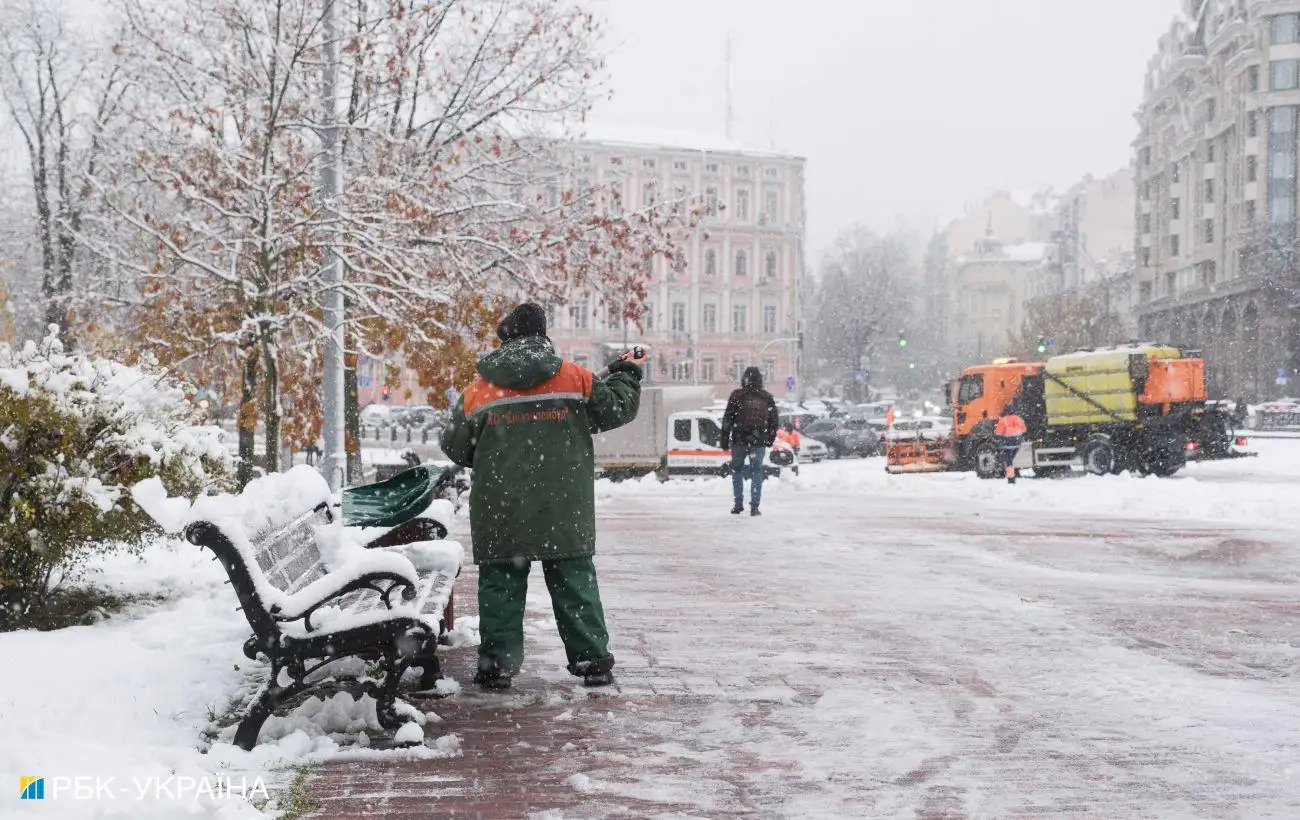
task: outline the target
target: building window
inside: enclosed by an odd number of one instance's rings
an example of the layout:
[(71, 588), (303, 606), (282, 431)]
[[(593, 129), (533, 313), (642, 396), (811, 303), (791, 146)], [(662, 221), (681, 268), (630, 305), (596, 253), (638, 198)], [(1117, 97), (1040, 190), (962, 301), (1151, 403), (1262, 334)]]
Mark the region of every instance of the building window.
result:
[(1215, 232), (1215, 224), (1213, 219), (1206, 219), (1204, 225), (1204, 232), (1205, 242), (1209, 244), (1214, 242)]
[(719, 211), (719, 195), (717, 187), (708, 187), (705, 192), (706, 206), (707, 213), (712, 216), (716, 216)]
[(688, 170), (688, 166), (687, 161), (683, 160), (674, 160), (673, 167), (674, 171), (679, 172), (685, 172)]
[(740, 378), (746, 366), (746, 361), (742, 355), (732, 355), (731, 364), (728, 374), (736, 379)]
[(1171, 180), (1174, 184), (1181, 182), (1183, 162), (1177, 162), (1172, 167)]
[(733, 304), (732, 309), (732, 332), (739, 334), (747, 333), (747, 314), (748, 316), (747, 304), (743, 302), (738, 302)]
[(617, 330), (622, 328), (622, 307), (611, 305), (607, 309), (607, 325), (609, 329)]
[(764, 170), (764, 175), (769, 178), (776, 178), (778, 175), (778, 169), (774, 167), (769, 167)]
[(768, 358), (763, 361), (762, 369), (764, 384), (768, 386), (774, 385), (776, 380), (776, 359)]
[(717, 174), (719, 171), (719, 164), (715, 162), (705, 164), (705, 172), (711, 174)]
[(713, 358), (702, 358), (700, 365), (700, 381), (707, 383), (715, 381), (716, 375), (716, 360)]
[(1164, 289), (1163, 294), (1166, 296), (1174, 296), (1176, 292), (1177, 275), (1176, 272), (1169, 272), (1165, 274)]
[(655, 310), (653, 302), (647, 302), (644, 307), (642, 315), (642, 326), (645, 331), (654, 331), (654, 325)]
[(704, 264), (705, 270), (705, 274), (709, 276), (715, 276), (718, 271), (718, 255), (716, 249), (709, 248), (705, 252)]
[(642, 163), (644, 168), (651, 169), (656, 169), (656, 160), (652, 158), (645, 158)]
[(1152, 289), (1152, 283), (1148, 282), (1142, 282), (1139, 286), (1139, 300), (1144, 303), (1151, 301)]
[(1151, 261), (1151, 248), (1147, 247), (1141, 249), (1141, 258), (1143, 267), (1150, 267)]
[(1149, 180), (1144, 182), (1142, 188), (1142, 201), (1150, 201), (1151, 197), (1151, 183)]
[(1256, 219), (1257, 211), (1256, 200), (1247, 200), (1245, 203), (1245, 209), (1244, 213), (1245, 217), (1245, 222), (1248, 224), (1253, 224)]
[(1215, 192), (1215, 179), (1207, 179), (1205, 182), (1205, 195), (1207, 203), (1213, 203)]
[(1170, 202), (1170, 208), (1171, 220), (1179, 220), (1181, 217), (1181, 202), (1179, 198), (1172, 198)]
[(736, 175), (743, 177), (750, 177), (750, 167), (745, 165), (741, 165), (736, 167)]
[(734, 273), (737, 276), (747, 276), (747, 252), (743, 249), (736, 251)]
[(677, 302), (671, 305), (670, 314), (670, 329), (672, 332), (681, 333), (686, 331), (686, 304)]
[(685, 201), (687, 197), (687, 187), (684, 185), (674, 185), (674, 200), (679, 203)]
[(1253, 182), (1257, 181), (1257, 170), (1258, 160), (1256, 155), (1248, 155), (1246, 158), (1246, 178), (1248, 182)]
[(690, 380), (690, 362), (677, 362), (672, 365), (671, 376), (671, 380), (680, 382)]
[(1143, 214), (1141, 222), (1142, 234), (1151, 234), (1152, 219), (1150, 214)]
[(1252, 138), (1258, 136), (1258, 123), (1259, 119), (1258, 112), (1253, 110), (1247, 113), (1247, 136)]
[(1297, 70), (1300, 66), (1300, 60), (1278, 60), (1270, 62), (1270, 90), (1274, 91), (1295, 89), (1300, 86), (1300, 75)]
[(623, 158), (618, 156), (610, 156), (610, 164), (614, 166), (623, 166)]
[(651, 207), (655, 204), (657, 183), (651, 182), (647, 182), (643, 184), (642, 197), (642, 201), (643, 207)]
[(1211, 122), (1214, 121), (1217, 115), (1217, 101), (1212, 98), (1206, 101), (1205, 112), (1207, 122)]
[(584, 330), (589, 327), (589, 317), (590, 313), (588, 300), (583, 299), (570, 306), (570, 316), (571, 324), (574, 329)]
[(1180, 255), (1180, 235), (1170, 235), (1170, 247), (1171, 255), (1176, 257)]
[(1252, 65), (1247, 68), (1246, 83), (1248, 90), (1253, 92), (1259, 90), (1260, 86), (1260, 71), (1258, 65)]
[(1217, 277), (1217, 264), (1212, 260), (1203, 263), (1200, 267), (1200, 285), (1207, 287), (1214, 285)]
[(1215, 145), (1213, 141), (1207, 141), (1205, 146), (1206, 156), (1206, 163), (1214, 163), (1216, 155)]
[(1300, 16), (1295, 13), (1275, 15), (1271, 21), (1271, 44), (1276, 45), (1285, 45), (1300, 42)]
[(777, 331), (777, 307), (774, 305), (765, 305), (763, 308), (763, 333), (768, 334), (775, 334)]
[(777, 255), (775, 251), (770, 250), (765, 253), (764, 268), (764, 275), (766, 279), (776, 279), (778, 274)]
[(769, 187), (764, 194), (764, 215), (768, 221), (774, 223), (778, 221), (779, 201), (779, 191)]
[(1149, 167), (1151, 163), (1152, 151), (1151, 146), (1144, 146), (1140, 153), (1142, 167)]
[(712, 303), (707, 303), (702, 306), (702, 332), (710, 334), (717, 332), (717, 305)]
[(741, 188), (736, 191), (736, 218), (740, 221), (747, 221), (749, 218), (750, 194), (749, 189)]
[(1294, 197), (1289, 195), (1270, 197), (1269, 210), (1269, 222), (1276, 225), (1291, 225), (1294, 221)]

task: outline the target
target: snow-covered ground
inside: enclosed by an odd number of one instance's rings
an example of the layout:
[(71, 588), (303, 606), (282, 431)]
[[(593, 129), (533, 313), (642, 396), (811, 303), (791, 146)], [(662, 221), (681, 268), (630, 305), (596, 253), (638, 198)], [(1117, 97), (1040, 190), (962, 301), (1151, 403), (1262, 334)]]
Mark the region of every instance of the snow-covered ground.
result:
[[(762, 519), (729, 516), (730, 484), (722, 480), (599, 483), (600, 573), (626, 707), (608, 712), (592, 743), (564, 773), (581, 801), (578, 816), (598, 816), (627, 800), (648, 801), (705, 815), (735, 811), (786, 816), (927, 816), (1300, 817), (1300, 696), (1292, 679), (1300, 664), (1300, 525), (1294, 502), (1300, 483), (1300, 441), (1259, 440), (1260, 458), (1193, 466), (1174, 479), (1085, 477), (1007, 484), (966, 475), (887, 476), (879, 459), (807, 465), (801, 477), (768, 482)], [(343, 696), (267, 723), (267, 741), (250, 754), (204, 736), (213, 719), (250, 690), (253, 667), (239, 651), (248, 631), (219, 566), (189, 544), (169, 542), (136, 559), (105, 560), (99, 579), (120, 591), (164, 596), (90, 627), (0, 635), (6, 670), (0, 701), (0, 778), (44, 775), (47, 800), (0, 804), (0, 817), (260, 817), (248, 801), (197, 795), (198, 783), (263, 782), (273, 794), (305, 763), (400, 754), (368, 751), (364, 736), (375, 729), (373, 704)], [(542, 645), (525, 670), (571, 688), (537, 572), (529, 634)], [(55, 777), (113, 778), (117, 794), (94, 801), (48, 798)], [(426, 729), (425, 766), (435, 772), (457, 741)], [(635, 754), (600, 750), (630, 738), (644, 743)], [(139, 786), (172, 790), (136, 800)], [(576, 704), (561, 719), (584, 720)]]
[[(593, 753), (583, 768), (588, 795), (600, 795), (603, 810), (633, 797), (708, 814), (735, 811), (807, 817), (1300, 817), (1300, 624), (1300, 523), (1294, 502), (1300, 485), (1300, 442), (1260, 441), (1261, 458), (1194, 466), (1176, 479), (1081, 478), (1007, 484), (958, 475), (888, 476), (880, 459), (805, 467), (802, 479), (770, 484), (761, 519), (728, 516), (730, 485), (718, 480), (662, 485), (601, 485), (603, 543), (599, 564), (625, 696), (667, 696), (671, 704), (616, 711), (607, 735), (643, 738), (653, 746), (627, 757)], [(537, 668), (559, 667), (555, 654)]]

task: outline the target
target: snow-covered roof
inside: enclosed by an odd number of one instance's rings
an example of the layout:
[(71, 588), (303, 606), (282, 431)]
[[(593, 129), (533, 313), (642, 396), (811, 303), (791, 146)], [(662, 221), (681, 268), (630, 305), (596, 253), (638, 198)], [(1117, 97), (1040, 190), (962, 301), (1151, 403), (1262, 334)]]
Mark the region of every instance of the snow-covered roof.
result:
[(1034, 262), (1041, 261), (1047, 258), (1051, 244), (1044, 242), (1028, 242), (1022, 244), (1003, 246), (1001, 253), (1010, 260), (1018, 262)]
[(798, 155), (770, 147), (766, 147), (716, 134), (696, 133), (667, 129), (595, 123), (586, 123), (576, 132), (580, 140), (612, 145), (621, 145), (672, 150), (700, 151), (761, 157), (803, 160)]

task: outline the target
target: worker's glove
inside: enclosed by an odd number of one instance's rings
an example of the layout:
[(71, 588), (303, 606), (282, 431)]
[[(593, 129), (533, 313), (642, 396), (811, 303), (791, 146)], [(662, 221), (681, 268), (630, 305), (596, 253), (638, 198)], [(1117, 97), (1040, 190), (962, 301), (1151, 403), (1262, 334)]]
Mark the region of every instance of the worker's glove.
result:
[(638, 382), (642, 381), (643, 375), (641, 367), (631, 361), (619, 360), (610, 365), (608, 369), (611, 375), (618, 373), (625, 373), (631, 376)]

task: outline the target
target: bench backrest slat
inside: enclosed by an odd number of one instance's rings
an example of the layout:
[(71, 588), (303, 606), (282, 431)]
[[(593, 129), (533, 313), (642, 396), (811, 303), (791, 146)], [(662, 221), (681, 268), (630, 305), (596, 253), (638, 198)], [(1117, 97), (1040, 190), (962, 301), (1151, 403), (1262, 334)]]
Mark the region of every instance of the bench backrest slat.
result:
[(327, 571), (316, 540), (316, 529), (329, 524), (334, 520), (328, 509), (322, 506), (297, 517), (284, 526), (269, 529), (257, 534), (250, 540), (263, 575), (271, 585), (288, 594), (296, 592), (325, 575)]

